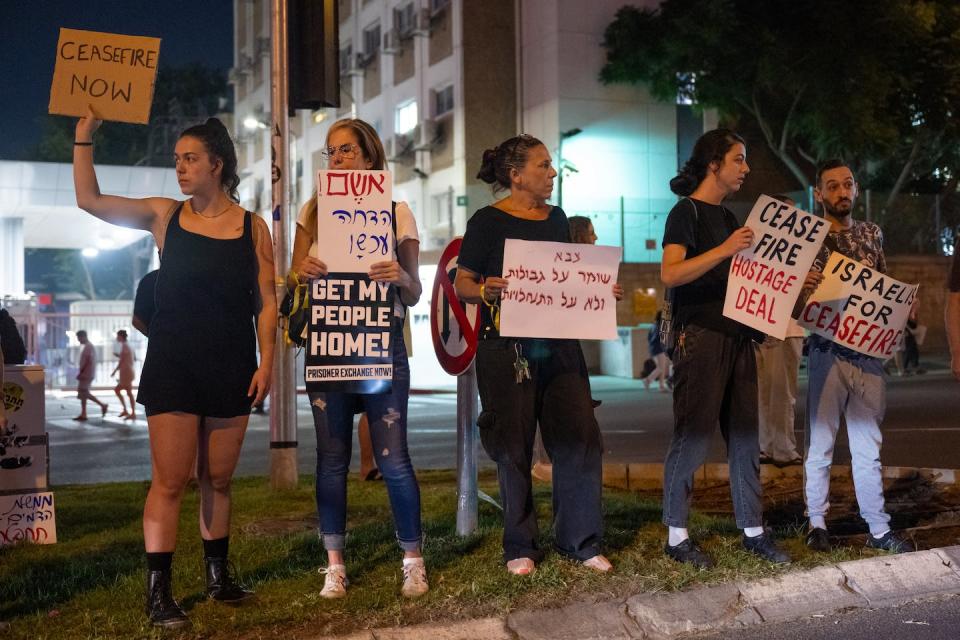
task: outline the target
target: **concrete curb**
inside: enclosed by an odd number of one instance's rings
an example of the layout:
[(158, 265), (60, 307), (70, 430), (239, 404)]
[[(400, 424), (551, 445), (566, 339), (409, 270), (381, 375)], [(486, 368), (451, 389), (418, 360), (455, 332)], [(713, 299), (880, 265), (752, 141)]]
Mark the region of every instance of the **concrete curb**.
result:
[(432, 624), (369, 630), (349, 635), (350, 640), (411, 640), (425, 638), (444, 640), (664, 640), (684, 634), (746, 627), (771, 622), (781, 622), (848, 609), (895, 605), (938, 595), (960, 593), (960, 549), (960, 545), (899, 555), (888, 555), (818, 567), (751, 582), (737, 582), (696, 588), (674, 593), (641, 593), (619, 600), (584, 601), (549, 610), (515, 611), (502, 618), (495, 617), (445, 624)]
[[(631, 490), (650, 490), (662, 487), (663, 471), (663, 463), (611, 463), (603, 465), (603, 484), (607, 487)], [(908, 478), (918, 474), (927, 478), (935, 484), (948, 485), (960, 485), (960, 471), (953, 469), (884, 466), (882, 470), (882, 477), (889, 479)], [(698, 469), (695, 475), (695, 486), (707, 486), (729, 481), (729, 469), (726, 463), (707, 463)], [(796, 479), (802, 482), (803, 472), (802, 464), (779, 468), (773, 465), (765, 464), (760, 466), (762, 482), (780, 479)], [(851, 467), (847, 465), (832, 465), (831, 470), (831, 478), (839, 479), (851, 477)]]

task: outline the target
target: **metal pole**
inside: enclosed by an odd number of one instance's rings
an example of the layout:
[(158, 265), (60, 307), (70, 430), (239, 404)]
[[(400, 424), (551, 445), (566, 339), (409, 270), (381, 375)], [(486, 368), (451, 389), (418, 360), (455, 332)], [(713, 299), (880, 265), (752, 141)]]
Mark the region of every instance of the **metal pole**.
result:
[[(271, 15), (271, 165), (273, 233), (276, 289), (278, 302), (285, 293), (285, 280), (289, 265), (289, 207), (290, 193), (288, 166), (287, 52), (287, 0), (272, 0)], [(273, 381), (270, 396), (270, 484), (275, 489), (291, 489), (297, 487), (297, 446), (295, 356), (292, 348), (284, 344), (282, 336), (278, 331), (274, 360)]]
[(558, 154), (557, 164), (558, 180), (558, 202), (557, 206), (562, 209), (563, 205), (563, 179), (564, 175), (563, 154), (563, 147), (564, 133), (559, 131)]
[(458, 492), (456, 529), (459, 536), (471, 535), (477, 528), (478, 518), (477, 438), (478, 396), (477, 379), (475, 365), (472, 362), (467, 371), (457, 377), (457, 430)]

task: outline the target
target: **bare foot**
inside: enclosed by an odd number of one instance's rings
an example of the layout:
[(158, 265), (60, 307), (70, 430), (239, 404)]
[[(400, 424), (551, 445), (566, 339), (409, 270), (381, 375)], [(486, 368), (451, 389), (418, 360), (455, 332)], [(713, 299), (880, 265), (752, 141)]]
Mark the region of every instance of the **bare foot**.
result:
[(535, 562), (530, 558), (523, 557), (511, 560), (507, 562), (507, 568), (508, 572), (514, 575), (523, 576), (532, 574), (535, 569)]
[(604, 573), (612, 571), (613, 566), (605, 556), (599, 554), (589, 559), (582, 562), (583, 566)]

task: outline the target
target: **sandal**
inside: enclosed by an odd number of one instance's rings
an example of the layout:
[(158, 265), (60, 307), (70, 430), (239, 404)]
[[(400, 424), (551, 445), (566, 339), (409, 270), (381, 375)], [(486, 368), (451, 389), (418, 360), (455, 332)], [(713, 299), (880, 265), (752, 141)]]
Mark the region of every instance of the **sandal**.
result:
[(524, 557), (511, 560), (506, 563), (507, 570), (511, 575), (524, 576), (532, 574), (535, 570), (535, 563), (531, 558)]

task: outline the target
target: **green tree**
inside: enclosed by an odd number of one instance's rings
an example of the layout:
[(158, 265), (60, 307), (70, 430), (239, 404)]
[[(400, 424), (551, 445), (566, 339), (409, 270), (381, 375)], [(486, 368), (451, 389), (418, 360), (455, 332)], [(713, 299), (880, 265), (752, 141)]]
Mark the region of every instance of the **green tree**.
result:
[(954, 152), (960, 140), (952, 112), (960, 93), (960, 6), (949, 0), (903, 2), (899, 0), (665, 0), (656, 10), (623, 7), (605, 33), (607, 60), (600, 77), (605, 82), (644, 83), (658, 100), (691, 99), (702, 108), (713, 108), (729, 119), (753, 118), (770, 149), (804, 188), (810, 184), (816, 164), (830, 156), (843, 156), (866, 180), (881, 179), (890, 190), (887, 209), (905, 186), (934, 174), (943, 185), (958, 171)]
[[(96, 162), (103, 164), (172, 166), (172, 151), (177, 137), (182, 130), (226, 109), (229, 103), (225, 72), (192, 63), (181, 67), (162, 67), (158, 72), (151, 112), (150, 122), (147, 126), (125, 123), (109, 123), (96, 133)], [(71, 162), (76, 118), (46, 114), (43, 118), (41, 139), (34, 151), (24, 159), (57, 162)]]

